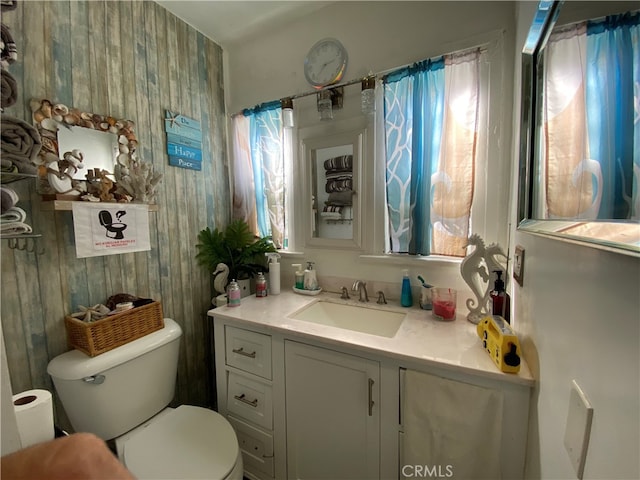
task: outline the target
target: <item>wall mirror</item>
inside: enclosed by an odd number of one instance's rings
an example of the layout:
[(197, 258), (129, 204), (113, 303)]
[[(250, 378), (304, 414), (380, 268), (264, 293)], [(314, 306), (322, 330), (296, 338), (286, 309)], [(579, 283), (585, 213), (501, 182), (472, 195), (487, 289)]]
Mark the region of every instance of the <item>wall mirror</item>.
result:
[[(71, 169), (67, 171), (76, 184), (80, 181), (84, 181), (88, 172), (96, 169), (105, 170), (113, 174), (116, 162), (128, 167), (137, 147), (137, 141), (134, 131), (134, 123), (129, 120), (117, 119), (111, 116), (84, 112), (60, 103), (55, 103), (47, 99), (34, 99), (30, 102), (34, 123), (42, 138), (42, 148), (39, 155), (41, 164), (47, 167), (62, 159), (65, 153), (76, 149), (83, 153), (83, 168), (75, 170)], [(56, 190), (49, 183), (50, 176), (42, 176), (39, 185), (39, 194), (55, 194)]]
[[(607, 155), (594, 145), (614, 144), (621, 124), (638, 131), (638, 98), (640, 91), (631, 84), (630, 89), (617, 88), (618, 92), (628, 92), (616, 101), (619, 105), (628, 105), (629, 110), (617, 118), (617, 124), (600, 114), (605, 108), (594, 109), (587, 103), (591, 81), (587, 80), (588, 70), (578, 73), (571, 71), (556, 91), (553, 87), (554, 62), (567, 64), (566, 59), (582, 59), (581, 55), (589, 55), (586, 32), (589, 27), (577, 25), (587, 20), (599, 22), (609, 15), (617, 15), (638, 10), (637, 2), (540, 1), (522, 52), (522, 78), (518, 214), (519, 230), (585, 244), (634, 256), (640, 256), (640, 201), (638, 194), (640, 182), (639, 134), (625, 136), (626, 154)], [(620, 198), (625, 206), (622, 210), (604, 206), (614, 197)], [(565, 127), (570, 111), (572, 125), (576, 125), (574, 118), (579, 118), (584, 128)], [(566, 45), (573, 45), (574, 53), (560, 51), (559, 43), (566, 40)], [(578, 148), (568, 147), (569, 143), (559, 144), (561, 135), (567, 137)], [(594, 120), (602, 126), (600, 134), (591, 129)], [(597, 91), (600, 98), (608, 96), (601, 90)], [(607, 157), (617, 159), (606, 165)], [(588, 42), (595, 42), (590, 33)]]
[[(302, 204), (306, 244), (310, 246), (337, 248), (359, 248), (361, 240), (361, 176), (364, 139), (365, 129), (361, 127), (340, 133), (335, 132), (341, 129), (337, 122), (331, 125), (332, 133), (326, 131), (326, 127), (321, 126), (300, 130), (301, 150), (304, 165), (303, 174), (305, 189)], [(348, 122), (341, 125), (354, 127), (353, 122)]]

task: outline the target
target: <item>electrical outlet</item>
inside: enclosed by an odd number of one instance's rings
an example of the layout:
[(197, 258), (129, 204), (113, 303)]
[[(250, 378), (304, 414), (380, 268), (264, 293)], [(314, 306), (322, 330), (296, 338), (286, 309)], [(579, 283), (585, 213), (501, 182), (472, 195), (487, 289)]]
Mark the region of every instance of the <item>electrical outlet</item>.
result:
[(570, 396), (567, 420), (564, 439), (564, 445), (576, 473), (578, 480), (583, 478), (584, 467), (589, 440), (593, 413), (593, 409), (586, 396), (574, 379), (573, 381)]
[(523, 247), (518, 244), (515, 248), (514, 258), (513, 275), (514, 278), (520, 286), (523, 286), (524, 260), (525, 251)]

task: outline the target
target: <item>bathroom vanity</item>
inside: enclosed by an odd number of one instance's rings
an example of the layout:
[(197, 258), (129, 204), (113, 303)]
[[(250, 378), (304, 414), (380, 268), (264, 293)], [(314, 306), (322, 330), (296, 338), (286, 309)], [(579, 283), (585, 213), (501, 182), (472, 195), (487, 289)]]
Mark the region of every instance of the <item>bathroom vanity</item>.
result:
[(499, 478), (523, 478), (530, 394), (534, 381), (524, 360), (518, 374), (501, 373), (483, 349), (475, 327), (460, 313), (454, 322), (436, 321), (427, 310), (339, 299), (339, 294), (325, 293), (313, 297), (287, 292), (265, 298), (246, 297), (239, 307), (219, 307), (208, 312), (214, 323), (216, 378), (219, 411), (228, 418), (237, 433), (243, 455), (245, 475), (251, 479), (338, 478), (396, 479), (423, 475), (468, 478), (467, 472)]

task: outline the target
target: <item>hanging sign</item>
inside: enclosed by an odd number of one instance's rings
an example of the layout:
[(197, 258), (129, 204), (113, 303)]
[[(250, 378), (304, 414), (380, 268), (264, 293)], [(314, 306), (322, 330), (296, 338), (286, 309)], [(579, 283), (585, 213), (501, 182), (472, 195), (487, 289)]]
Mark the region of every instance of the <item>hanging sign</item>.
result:
[(78, 201), (73, 201), (72, 207), (77, 258), (100, 256), (150, 250), (149, 221), (149, 214), (148, 205), (144, 204), (111, 203), (105, 202), (94, 203)]
[(168, 110), (165, 111), (165, 131), (167, 135), (167, 152), (169, 156), (169, 164), (173, 166), (201, 171), (202, 167), (202, 135), (200, 122)]

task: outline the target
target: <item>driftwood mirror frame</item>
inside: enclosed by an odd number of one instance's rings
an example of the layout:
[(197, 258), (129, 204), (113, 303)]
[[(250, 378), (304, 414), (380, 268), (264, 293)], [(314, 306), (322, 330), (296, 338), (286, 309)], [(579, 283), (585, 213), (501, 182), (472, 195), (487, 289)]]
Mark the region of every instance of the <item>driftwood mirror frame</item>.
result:
[[(59, 149), (58, 132), (60, 128), (71, 127), (81, 127), (103, 132), (116, 134), (119, 149), (118, 162), (128, 166), (133, 158), (138, 145), (137, 139), (134, 131), (135, 125), (133, 121), (120, 119), (111, 116), (87, 112), (59, 103), (55, 103), (47, 99), (32, 99), (30, 103), (33, 121), (41, 137), (42, 147), (39, 156), (40, 164), (46, 166), (52, 162), (56, 162), (62, 158)], [(49, 184), (46, 176), (40, 176), (39, 193), (43, 194), (56, 193)]]

